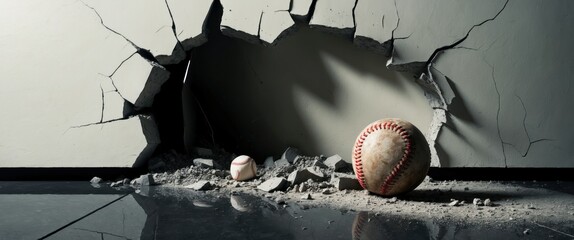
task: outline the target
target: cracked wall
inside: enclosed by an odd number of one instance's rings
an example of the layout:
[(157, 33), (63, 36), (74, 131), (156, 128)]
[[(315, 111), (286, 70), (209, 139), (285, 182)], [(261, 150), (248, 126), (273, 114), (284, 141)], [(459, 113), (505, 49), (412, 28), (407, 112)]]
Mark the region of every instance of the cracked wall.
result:
[[(498, 0), (481, 1), (347, 0), (343, 1), (281, 0), (273, 1), (251, 0), (244, 2), (221, 0), (221, 6), (210, 0), (180, 1), (50, 1), (2, 2), (0, 13), (0, 46), (4, 57), (0, 69), (5, 78), (0, 83), (0, 133), (0, 167), (130, 167), (142, 164), (160, 143), (156, 126), (149, 110), (157, 93), (171, 74), (164, 66), (179, 63), (190, 56), (190, 50), (205, 45), (198, 51), (201, 86), (212, 93), (213, 104), (222, 106), (235, 125), (237, 138), (246, 150), (266, 145), (270, 150), (294, 144), (312, 154), (348, 154), (356, 134), (366, 124), (381, 117), (402, 117), (413, 122), (425, 132), (433, 153), (432, 165), (446, 167), (573, 167), (572, 155), (573, 131), (568, 125), (574, 115), (570, 107), (574, 101), (570, 93), (573, 61), (569, 54), (573, 52), (574, 32), (566, 23), (573, 22), (572, 3), (566, 0), (553, 2)], [(221, 25), (213, 31), (216, 37), (208, 40), (206, 24), (214, 8), (222, 7)], [(226, 96), (235, 95), (244, 100), (231, 102)], [(269, 146), (269, 138), (277, 139), (276, 146)]]

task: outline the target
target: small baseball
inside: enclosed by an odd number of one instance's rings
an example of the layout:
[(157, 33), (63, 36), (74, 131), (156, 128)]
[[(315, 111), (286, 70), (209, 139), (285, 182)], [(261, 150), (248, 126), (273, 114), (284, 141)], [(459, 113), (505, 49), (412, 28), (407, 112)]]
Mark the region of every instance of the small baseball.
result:
[(255, 177), (257, 172), (256, 168), (256, 164), (254, 160), (250, 157), (245, 155), (243, 155), (236, 157), (232, 162), (230, 168), (230, 172), (233, 179), (238, 181), (242, 181), (251, 179)]
[(372, 123), (365, 128), (359, 135), (356, 140), (353, 150), (353, 168), (361, 186), (371, 192), (383, 196), (392, 196), (402, 194), (410, 191), (416, 188), (424, 179), (430, 166), (430, 150), (428, 144), (423, 135), (414, 125), (406, 121), (395, 118), (390, 119), (382, 119)]

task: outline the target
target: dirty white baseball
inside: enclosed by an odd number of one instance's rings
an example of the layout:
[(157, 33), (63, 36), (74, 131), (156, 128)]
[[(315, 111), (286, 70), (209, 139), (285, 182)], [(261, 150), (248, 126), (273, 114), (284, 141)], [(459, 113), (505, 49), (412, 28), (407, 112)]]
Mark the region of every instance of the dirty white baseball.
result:
[(428, 144), (423, 135), (414, 125), (406, 121), (395, 118), (382, 119), (372, 123), (365, 128), (358, 136), (353, 150), (353, 167), (356, 175), (362, 187), (373, 193), (384, 196), (390, 196), (402, 194), (410, 191), (417, 187), (424, 179), (430, 166), (430, 150)]
[(254, 160), (250, 157), (245, 155), (243, 155), (236, 157), (232, 162), (230, 168), (230, 173), (233, 179), (238, 181), (242, 181), (251, 179), (255, 177), (257, 172), (256, 168), (256, 164)]

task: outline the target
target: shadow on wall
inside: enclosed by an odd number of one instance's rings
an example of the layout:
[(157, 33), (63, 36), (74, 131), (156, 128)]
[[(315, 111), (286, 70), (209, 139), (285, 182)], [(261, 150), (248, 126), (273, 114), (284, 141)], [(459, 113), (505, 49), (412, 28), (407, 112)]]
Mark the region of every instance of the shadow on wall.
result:
[[(362, 75), (367, 75), (377, 79), (385, 79), (385, 85), (391, 87), (393, 91), (400, 92), (406, 91), (398, 73), (388, 70), (385, 65), (387, 58), (359, 48), (352, 44), (350, 37), (335, 35), (311, 29), (306, 24), (298, 23), (296, 32), (279, 42), (278, 46), (268, 47), (249, 43), (222, 35), (219, 29), (219, 14), (211, 14), (209, 25), (209, 41), (192, 51), (192, 71), (191, 86), (213, 129), (215, 144), (238, 154), (249, 154), (257, 159), (261, 159), (267, 156), (281, 154), (286, 147), (293, 146), (310, 155), (331, 153), (322, 152), (309, 124), (302, 115), (301, 106), (297, 105), (294, 93), (296, 88), (303, 89), (328, 107), (336, 108), (349, 97), (341, 93), (341, 87), (335, 78), (341, 77), (326, 65), (323, 55), (328, 54)], [(213, 147), (209, 126), (199, 124), (198, 131), (201, 137), (196, 141), (198, 146)], [(203, 113), (197, 112), (197, 119), (204, 118)], [(352, 145), (340, 147), (350, 151)], [(368, 118), (363, 124), (376, 120)], [(353, 131), (358, 133), (361, 129), (354, 127)], [(351, 126), (339, 126), (346, 129)], [(425, 129), (427, 125), (418, 127)], [(373, 96), (375, 100), (381, 97)]]

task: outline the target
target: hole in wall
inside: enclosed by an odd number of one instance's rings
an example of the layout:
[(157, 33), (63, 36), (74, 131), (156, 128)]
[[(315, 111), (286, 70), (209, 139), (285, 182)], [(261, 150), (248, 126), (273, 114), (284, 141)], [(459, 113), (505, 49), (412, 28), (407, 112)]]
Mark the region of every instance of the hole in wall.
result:
[[(303, 154), (311, 156), (340, 154), (343, 158), (350, 159), (350, 151), (357, 134), (370, 122), (387, 117), (399, 117), (415, 123), (424, 130), (430, 121), (431, 113), (420, 88), (409, 75), (388, 70), (385, 66), (388, 57), (356, 46), (349, 35), (340, 35), (310, 28), (306, 22), (297, 22), (297, 29), (274, 46), (264, 46), (225, 36), (220, 31), (221, 7), (214, 7), (208, 22), (208, 42), (190, 51), (191, 66), (186, 87), (182, 89), (187, 61), (174, 66), (171, 77), (157, 99), (157, 112), (165, 116), (157, 116), (158, 126), (164, 142), (159, 151), (168, 151), (172, 148), (185, 153), (184, 137), (189, 137), (195, 146), (228, 151), (232, 153), (250, 155), (261, 163), (268, 155), (278, 158), (287, 147), (298, 147)], [(170, 111), (181, 111), (177, 115)], [(196, 122), (190, 124), (186, 118)], [(181, 106), (182, 99), (187, 106)]]

